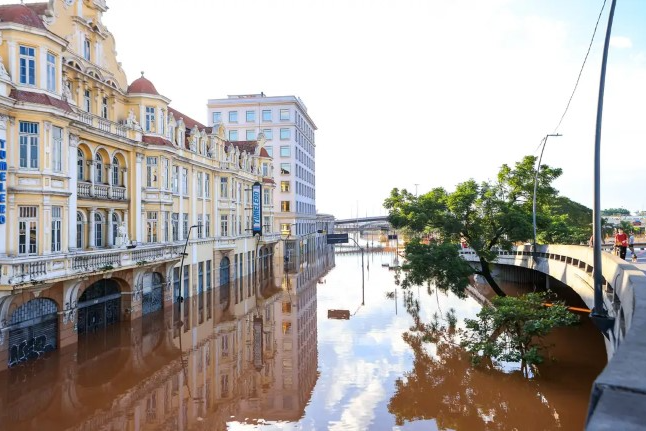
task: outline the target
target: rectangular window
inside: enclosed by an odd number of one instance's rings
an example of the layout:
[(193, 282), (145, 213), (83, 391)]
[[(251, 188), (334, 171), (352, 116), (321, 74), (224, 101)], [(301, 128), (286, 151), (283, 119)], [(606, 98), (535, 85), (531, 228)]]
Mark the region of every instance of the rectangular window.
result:
[(222, 117), (221, 112), (213, 112), (213, 124), (217, 124), (222, 122)]
[(37, 206), (19, 206), (19, 216), (18, 225), (19, 236), (18, 253), (22, 255), (37, 254)]
[(179, 182), (180, 168), (178, 165), (174, 165), (173, 167), (172, 182), (172, 189), (173, 193), (178, 193), (179, 191)]
[(269, 157), (273, 157), (273, 147), (271, 146), (266, 146), (265, 148), (269, 156)]
[(262, 121), (265, 122), (271, 122), (272, 120), (271, 110), (262, 110)]
[(188, 213), (183, 213), (183, 238), (184, 240), (188, 238), (188, 233), (189, 235), (188, 229), (189, 231), (188, 218)]
[(171, 220), (172, 228), (172, 240), (174, 241), (178, 241), (179, 239), (179, 213), (173, 213), (172, 216)]
[(108, 99), (107, 97), (103, 97), (102, 99), (101, 114), (102, 118), (107, 119), (108, 119)]
[(236, 111), (230, 111), (228, 115), (229, 115), (229, 122), (232, 123), (237, 123), (238, 121), (238, 112)]
[(282, 181), (280, 182), (281, 192), (289, 192), (290, 190), (290, 182), (288, 181)]
[(27, 122), (21, 121), (19, 125), (20, 165), (21, 168), (34, 169), (38, 169), (39, 165), (39, 123)]
[(182, 168), (182, 191), (184, 196), (188, 195), (188, 169), (186, 168)]
[(205, 224), (205, 237), (209, 238), (210, 236), (210, 216), (211, 215), (207, 214), (205, 216), (204, 226)]
[(211, 260), (207, 260), (206, 263), (206, 289), (207, 291), (211, 290), (212, 284), (211, 280), (212, 268), (212, 264)]
[(233, 142), (238, 141), (238, 131), (236, 130), (230, 130), (229, 133), (229, 141)]
[(84, 40), (84, 45), (83, 54), (85, 59), (89, 61), (91, 58), (91, 44), (90, 40), (86, 37)]
[(252, 141), (256, 139), (256, 137), (255, 130), (246, 130), (246, 140), (248, 141)]
[(224, 177), (222, 179), (221, 177), (220, 190), (220, 197), (223, 198), (228, 198), (228, 178)]
[(290, 118), (289, 109), (281, 109), (280, 112), (280, 120), (283, 121), (289, 121)]
[(164, 242), (166, 242), (170, 241), (170, 212), (166, 211), (164, 211)]
[(157, 242), (157, 223), (158, 219), (157, 217), (158, 213), (149, 211), (147, 214), (147, 240), (149, 243), (153, 243)]
[(56, 92), (56, 58), (54, 54), (47, 52), (47, 63), (46, 67), (47, 71), (47, 90), (51, 92)]
[(89, 90), (85, 90), (84, 93), (84, 97), (83, 101), (84, 105), (84, 110), (89, 113), (91, 113), (91, 91)]
[(168, 159), (164, 157), (161, 158), (162, 164), (162, 176), (161, 187), (166, 190), (170, 189), (169, 179), (170, 175), (170, 172), (169, 159)]
[(264, 189), (263, 192), (263, 201), (264, 205), (271, 205), (271, 191), (268, 189)]
[(291, 167), (290, 163), (281, 163), (280, 166), (280, 173), (284, 175), (289, 175), (291, 172)]
[(281, 223), (280, 227), (281, 233), (282, 234), (289, 234), (291, 231), (291, 224), (287, 223)]
[(264, 221), (263, 228), (265, 231), (265, 233), (271, 233), (271, 230), (270, 217), (266, 216), (263, 217)]
[(268, 163), (263, 163), (262, 166), (262, 176), (264, 177), (268, 177), (269, 175), (269, 167)]
[(155, 126), (155, 109), (154, 107), (146, 106), (145, 111), (145, 130), (148, 132), (154, 132)]
[(264, 135), (266, 140), (272, 140), (273, 138), (273, 130), (271, 129), (263, 129), (262, 131)]
[(280, 149), (280, 156), (283, 157), (290, 157), (291, 155), (291, 150), (290, 146), (281, 146)]
[(62, 168), (63, 134), (63, 129), (59, 127), (53, 126), (52, 131), (52, 168), (54, 172), (62, 172)]
[(221, 236), (225, 236), (224, 237), (228, 236), (228, 215), (221, 215), (221, 231), (220, 229)]
[(199, 197), (203, 197), (203, 174), (202, 172), (198, 172), (197, 175), (197, 196)]
[(51, 252), (61, 252), (61, 243), (62, 221), (62, 207), (58, 206), (52, 206), (52, 216), (51, 239)]
[(282, 140), (286, 140), (290, 139), (291, 134), (289, 128), (281, 128), (280, 131), (280, 139)]
[(20, 46), (19, 51), (20, 79), (20, 83), (28, 85), (35, 85), (35, 49), (31, 47)]
[(246, 111), (246, 122), (255, 122), (255, 111), (251, 110), (253, 111)]
[(202, 214), (198, 214), (197, 219), (197, 237), (199, 238), (203, 238), (203, 231), (204, 233), (203, 226), (203, 218)]
[(204, 187), (204, 195), (206, 198), (210, 198), (210, 176), (209, 174), (205, 174)]
[(147, 187), (155, 187), (157, 180), (157, 157), (147, 157), (147, 183)]
[(290, 212), (290, 201), (281, 201), (281, 211), (284, 212)]

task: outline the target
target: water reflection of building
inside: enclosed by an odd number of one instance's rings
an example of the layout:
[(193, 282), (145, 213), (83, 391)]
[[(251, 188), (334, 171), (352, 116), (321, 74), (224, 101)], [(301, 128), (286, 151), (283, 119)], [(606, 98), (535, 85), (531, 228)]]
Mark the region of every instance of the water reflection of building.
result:
[[(319, 261), (304, 265), (302, 274), (287, 274), (288, 283), (283, 289), (275, 284), (277, 272), (268, 267), (258, 271), (257, 275), (231, 281), (224, 296), (210, 291), (172, 307), (170, 312), (157, 312), (136, 321), (122, 323), (90, 335), (77, 348), (54, 352), (47, 361), (36, 361), (0, 374), (0, 423), (12, 430), (32, 429), (94, 431), (100, 429), (136, 430), (149, 429), (163, 430), (224, 429), (231, 418), (295, 420), (301, 417), (317, 378), (316, 292), (317, 280), (333, 263), (333, 255), (325, 254)], [(261, 368), (254, 359), (258, 334), (262, 339)], [(254, 320), (262, 320), (262, 332), (254, 332)], [(290, 323), (290, 334), (283, 334), (284, 323)]]
[[(170, 101), (143, 75), (129, 84), (115, 53), (115, 40), (100, 19), (107, 9), (105, 0), (57, 0), (48, 2), (0, 6), (0, 155), (0, 370), (84, 341), (84, 335), (121, 321), (133, 320), (173, 304), (179, 297), (204, 298), (203, 293), (234, 282), (253, 273), (260, 261), (271, 259), (280, 234), (272, 231), (274, 186), (272, 162), (260, 141), (228, 141), (224, 126), (207, 127), (169, 106)], [(263, 185), (262, 195), (264, 236), (251, 236), (251, 187), (256, 181)], [(181, 281), (179, 263), (186, 238), (191, 234)], [(196, 299), (201, 307), (205, 299)]]

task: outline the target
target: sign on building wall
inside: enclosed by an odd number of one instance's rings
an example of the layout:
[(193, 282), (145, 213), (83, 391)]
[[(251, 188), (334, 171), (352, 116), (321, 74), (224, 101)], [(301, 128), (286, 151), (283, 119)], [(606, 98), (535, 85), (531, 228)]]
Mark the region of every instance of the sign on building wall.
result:
[(255, 182), (252, 187), (252, 231), (253, 235), (257, 234), (262, 235), (262, 208), (261, 201), (262, 187), (259, 182)]
[(0, 224), (6, 224), (6, 195), (7, 189), (6, 185), (7, 179), (7, 163), (6, 144), (6, 140), (0, 138)]
[(253, 363), (255, 368), (259, 371), (263, 368), (263, 321), (262, 317), (255, 316), (253, 322)]

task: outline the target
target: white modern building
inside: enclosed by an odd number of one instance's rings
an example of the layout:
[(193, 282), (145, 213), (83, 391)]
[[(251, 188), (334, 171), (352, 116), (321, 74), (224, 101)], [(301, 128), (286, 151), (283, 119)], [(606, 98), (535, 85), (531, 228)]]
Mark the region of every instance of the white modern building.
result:
[(285, 242), (285, 250), (281, 250), (291, 265), (302, 261), (307, 253), (315, 250), (315, 239), (317, 235), (316, 214), (316, 191), (315, 132), (317, 128), (302, 100), (295, 96), (281, 96), (271, 97), (261, 94), (229, 95), (226, 99), (208, 99), (208, 117), (209, 125), (222, 124), (228, 132), (228, 141), (256, 141), (261, 132), (266, 140), (264, 147), (274, 161), (274, 178), (277, 187), (274, 194), (275, 224), (272, 230), (279, 230)]

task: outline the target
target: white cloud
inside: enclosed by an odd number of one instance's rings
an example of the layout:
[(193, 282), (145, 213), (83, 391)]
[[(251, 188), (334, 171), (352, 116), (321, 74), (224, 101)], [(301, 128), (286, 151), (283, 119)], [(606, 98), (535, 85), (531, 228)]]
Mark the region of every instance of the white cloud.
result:
[(610, 45), (615, 48), (621, 49), (632, 48), (632, 42), (630, 38), (629, 37), (621, 36), (612, 36), (610, 40)]

